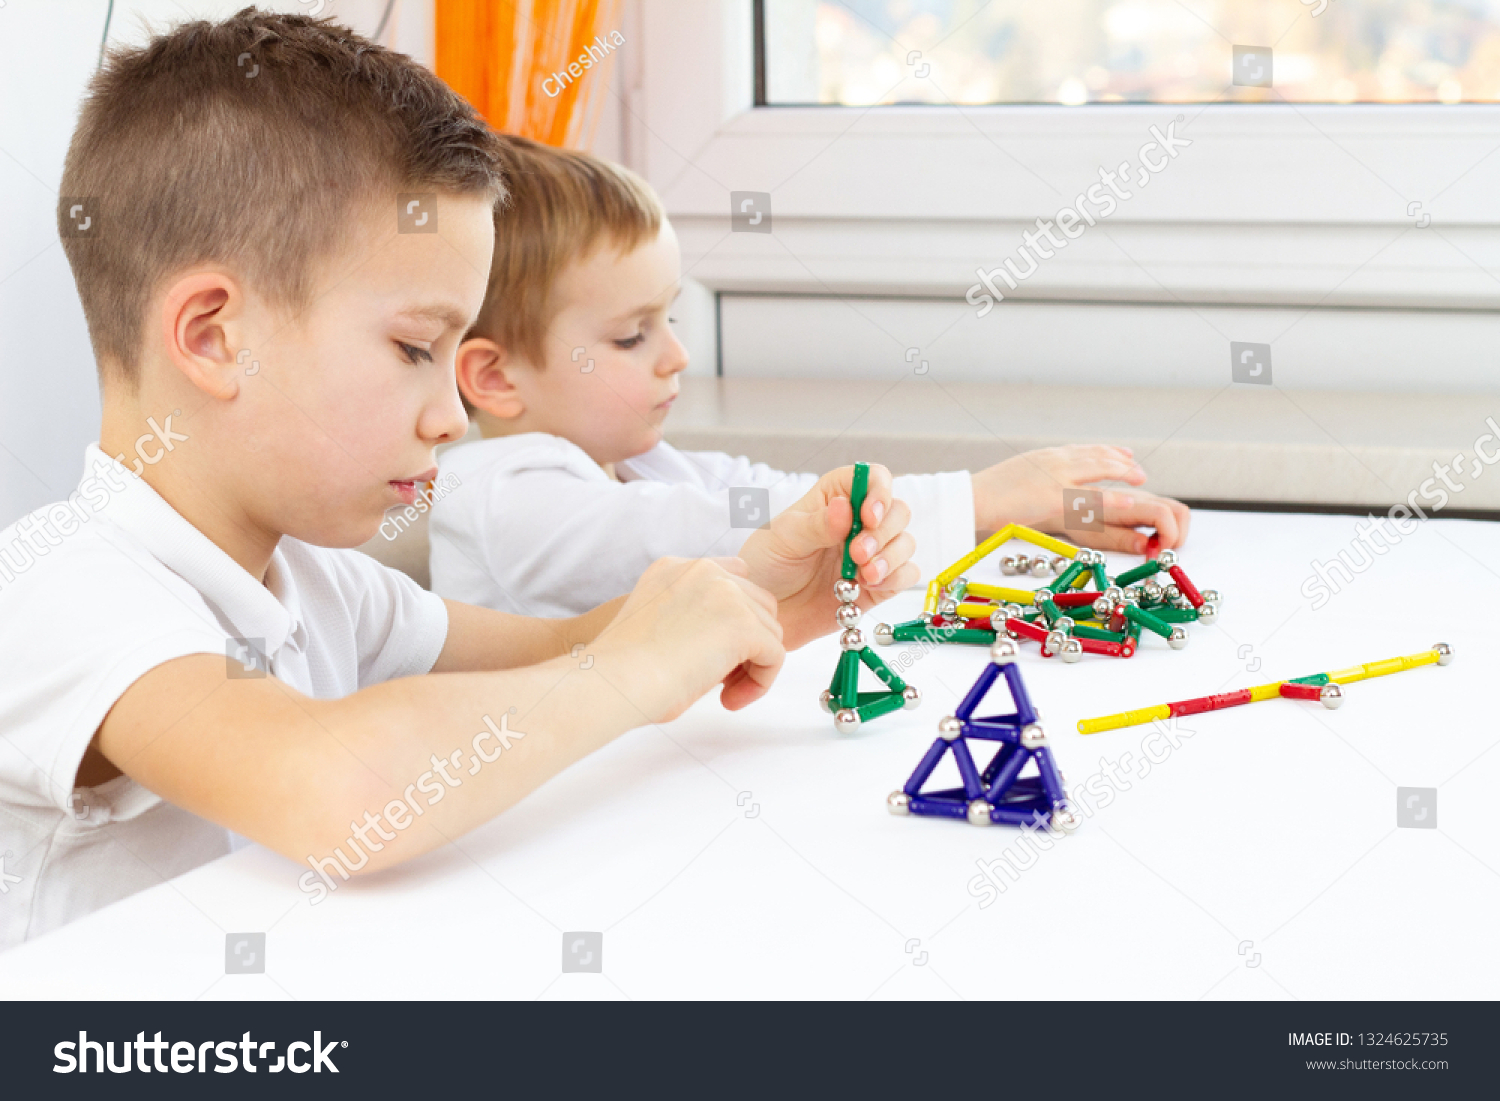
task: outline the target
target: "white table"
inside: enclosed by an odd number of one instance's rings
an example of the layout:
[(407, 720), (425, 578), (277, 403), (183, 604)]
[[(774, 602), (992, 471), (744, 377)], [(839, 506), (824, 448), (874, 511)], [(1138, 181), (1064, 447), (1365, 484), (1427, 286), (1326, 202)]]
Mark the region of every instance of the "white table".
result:
[[(901, 786), (986, 660), (983, 648), (944, 646), (908, 669), (924, 703), (841, 737), (815, 701), (837, 661), (831, 638), (794, 655), (769, 699), (734, 716), (706, 700), (672, 725), (633, 731), (457, 845), (391, 873), (346, 885), (317, 907), (295, 885), (305, 867), (251, 846), (0, 956), (0, 992), (9, 997), (144, 998), (1128, 998), (1491, 998), (1500, 992), (1500, 950), (1493, 928), (1500, 897), (1500, 843), (1492, 795), (1500, 776), (1493, 703), (1500, 647), (1485, 611), (1500, 599), (1500, 526), (1438, 520), (1406, 538), (1316, 613), (1299, 591), (1314, 557), (1325, 562), (1355, 537), (1355, 517), (1198, 513), (1182, 562), (1197, 582), (1226, 594), (1218, 624), (1189, 626), (1191, 645), (1177, 653), (1149, 636), (1133, 660), (1090, 657), (1069, 667), (1026, 648), (1023, 668), (1071, 787), (1129, 751), (1136, 771), (1149, 726), (1080, 737), (1077, 719), (1417, 651), (1439, 640), (1454, 645), (1456, 660), (1350, 686), (1341, 711), (1282, 699), (1181, 720), (1194, 733), (1027, 869), (986, 907), (969, 890), (982, 862), (1021, 846), (1016, 830), (888, 815), (884, 796)], [(265, 975), (223, 975), (226, 933), (267, 932)], [(561, 974), (563, 932), (603, 931), (603, 974)], [(1438, 788), (1437, 829), (1397, 828), (1397, 786)], [(919, 604), (913, 592), (864, 620), (911, 618)], [(969, 575), (999, 581), (994, 558)]]

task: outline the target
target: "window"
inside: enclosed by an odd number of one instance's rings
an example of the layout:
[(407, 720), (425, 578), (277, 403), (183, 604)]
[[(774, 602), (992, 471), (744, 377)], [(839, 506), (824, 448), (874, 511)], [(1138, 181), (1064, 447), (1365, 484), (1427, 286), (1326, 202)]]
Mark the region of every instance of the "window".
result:
[[(764, 102), (773, 105), (1178, 103), (1249, 102), (1345, 103), (1494, 102), (1500, 99), (1500, 2), (1491, 0), (1006, 0), (764, 0)], [(1250, 78), (1272, 50), (1274, 86), (1259, 86), (1260, 78), (1225, 87), (1234, 45), (1262, 51), (1243, 67)]]

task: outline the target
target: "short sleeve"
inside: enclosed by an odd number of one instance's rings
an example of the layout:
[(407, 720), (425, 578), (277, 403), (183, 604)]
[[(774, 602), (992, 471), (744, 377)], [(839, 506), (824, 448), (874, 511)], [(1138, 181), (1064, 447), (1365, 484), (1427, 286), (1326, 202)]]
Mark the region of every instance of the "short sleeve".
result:
[(435, 664), (447, 639), (449, 617), (442, 598), (421, 588), (405, 574), (381, 564), (361, 552), (350, 550), (321, 550), (297, 543), (295, 552), (284, 539), (283, 552), (315, 553), (327, 563), (331, 579), (341, 592), (344, 605), (353, 610), (353, 635), (357, 658), (358, 689), (396, 678), (426, 674)]
[[(198, 653), (225, 653), (225, 634), (199, 594), (185, 581), (141, 552), (118, 545), (96, 528), (76, 536), (42, 556), (8, 583), (0, 573), (0, 702), (0, 801), (67, 810), (79, 763), (104, 717), (129, 687), (150, 670), (170, 660)], [(15, 549), (13, 528), (0, 536)]]

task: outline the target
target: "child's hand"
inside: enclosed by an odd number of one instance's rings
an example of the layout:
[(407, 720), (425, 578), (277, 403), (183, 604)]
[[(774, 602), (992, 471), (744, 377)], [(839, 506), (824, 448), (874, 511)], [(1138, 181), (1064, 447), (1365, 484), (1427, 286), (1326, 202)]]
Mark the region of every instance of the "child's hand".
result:
[[(839, 629), (835, 616), (838, 603), (833, 594), (834, 583), (841, 575), (843, 549), (852, 521), (850, 502), (854, 470), (851, 465), (825, 474), (803, 498), (776, 516), (767, 528), (754, 532), (739, 552), (749, 569), (749, 578), (775, 596), (787, 650), (795, 649), (809, 641)], [(915, 539), (905, 530), (911, 519), (910, 508), (903, 502), (892, 498), (890, 471), (881, 465), (870, 464), (867, 494), (860, 515), (865, 528), (851, 547), (851, 558), (860, 567), (856, 578), (861, 589), (858, 605), (866, 610), (918, 582), (920, 572), (910, 559), (915, 550)]]
[(1148, 536), (1135, 528), (1154, 527), (1163, 549), (1179, 547), (1186, 538), (1191, 513), (1182, 503), (1144, 491), (1103, 490), (1105, 531), (1083, 532), (1063, 528), (1063, 490), (1112, 479), (1139, 487), (1147, 478), (1128, 448), (1099, 445), (1077, 445), (1033, 450), (973, 474), (976, 522), (981, 531), (994, 531), (1011, 522), (1062, 535), (1068, 539), (1094, 548), (1144, 555)]
[(746, 564), (735, 558), (697, 559), (662, 558), (647, 568), (611, 623), (599, 635), (591, 648), (598, 655), (601, 675), (609, 676), (614, 669), (623, 669), (626, 680), (615, 687), (638, 707), (647, 721), (670, 721), (717, 684), (723, 682), (721, 701), (728, 710), (740, 709), (766, 693), (786, 657), (775, 599), (745, 578)]

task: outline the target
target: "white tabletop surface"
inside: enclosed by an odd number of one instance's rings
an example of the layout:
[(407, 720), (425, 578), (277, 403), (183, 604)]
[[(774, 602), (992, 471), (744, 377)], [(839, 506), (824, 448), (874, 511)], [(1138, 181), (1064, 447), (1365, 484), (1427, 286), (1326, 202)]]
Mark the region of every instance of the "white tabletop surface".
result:
[[(901, 786), (986, 660), (983, 648), (944, 646), (905, 669), (924, 702), (841, 737), (815, 701), (837, 662), (832, 638), (794, 654), (769, 698), (735, 715), (706, 699), (675, 723), (632, 731), (458, 844), (395, 871), (349, 884), (315, 907), (296, 885), (305, 868), (253, 845), (0, 956), (0, 993), (7, 997), (240, 999), (429, 998), (1492, 998), (1500, 994), (1500, 832), (1495, 825), (1500, 733), (1494, 720), (1500, 649), (1488, 612), (1500, 603), (1500, 525), (1440, 520), (1401, 540), (1316, 613), (1300, 590), (1314, 558), (1325, 562), (1356, 539), (1355, 517), (1198, 513), (1181, 562), (1197, 583), (1225, 593), (1218, 624), (1190, 625), (1191, 645), (1177, 653), (1149, 636), (1131, 661), (1091, 656), (1069, 667), (1026, 648), (1022, 666), (1071, 788), (1112, 760), (1128, 785), (985, 904), (970, 890), (982, 862), (1021, 848), (1017, 830), (888, 815), (884, 796)], [(1080, 737), (1077, 719), (1415, 652), (1441, 640), (1455, 647), (1456, 660), (1350, 686), (1341, 710), (1281, 699), (1182, 720), (1180, 744), (1141, 775), (1148, 726)], [(267, 932), (264, 975), (224, 975), (226, 933)], [(561, 973), (564, 932), (603, 932), (603, 973)], [(1397, 828), (1397, 787), (1437, 788), (1437, 829)], [(915, 615), (914, 592), (866, 617), (865, 626)], [(971, 580), (1000, 581), (994, 558), (970, 571)]]

